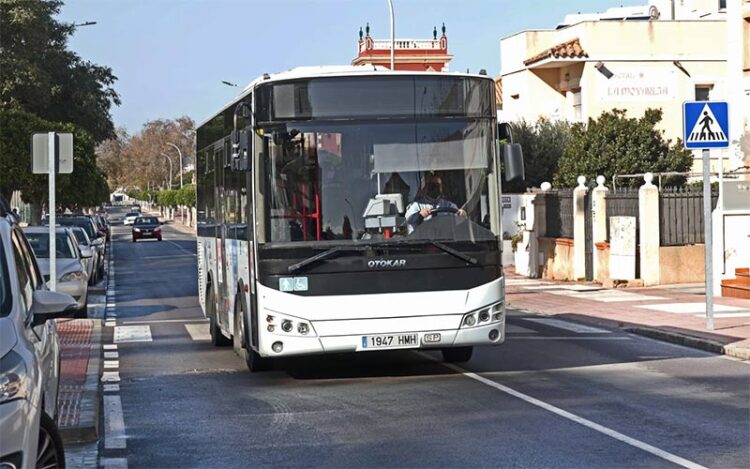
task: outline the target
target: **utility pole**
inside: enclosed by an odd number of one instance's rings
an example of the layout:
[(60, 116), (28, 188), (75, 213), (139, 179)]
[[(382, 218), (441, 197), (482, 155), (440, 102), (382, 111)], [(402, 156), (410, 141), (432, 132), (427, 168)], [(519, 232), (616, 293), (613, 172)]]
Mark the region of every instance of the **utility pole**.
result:
[(174, 147), (177, 151), (179, 156), (179, 168), (180, 184), (180, 188), (184, 187), (183, 186), (183, 160), (181, 151), (178, 146), (172, 143), (168, 142), (167, 141), (167, 145)]
[(395, 27), (394, 12), (392, 0), (388, 0), (390, 13), (390, 34), (391, 38), (390, 65), (391, 71), (395, 71)]

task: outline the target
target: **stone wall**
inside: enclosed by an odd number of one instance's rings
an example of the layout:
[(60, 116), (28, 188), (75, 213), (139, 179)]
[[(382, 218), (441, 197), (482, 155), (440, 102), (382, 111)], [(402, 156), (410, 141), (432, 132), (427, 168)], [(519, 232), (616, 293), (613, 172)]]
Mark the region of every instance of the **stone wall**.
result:
[(543, 262), (541, 268), (541, 278), (557, 280), (574, 280), (575, 276), (574, 267), (574, 244), (572, 239), (562, 238), (551, 238), (541, 237), (539, 240), (539, 251), (542, 256)]
[(704, 244), (694, 245), (659, 247), (660, 284), (692, 283), (705, 281), (705, 263)]

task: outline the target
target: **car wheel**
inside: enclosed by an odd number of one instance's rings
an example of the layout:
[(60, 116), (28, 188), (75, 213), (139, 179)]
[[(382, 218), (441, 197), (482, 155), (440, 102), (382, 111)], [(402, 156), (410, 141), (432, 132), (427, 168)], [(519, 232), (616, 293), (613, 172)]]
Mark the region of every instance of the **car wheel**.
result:
[(134, 243), (136, 242), (136, 238), (134, 236), (132, 239), (133, 244)]
[(37, 468), (65, 468), (65, 462), (63, 444), (57, 426), (52, 418), (43, 412), (41, 416), (38, 446), (36, 465)]
[(465, 362), (470, 360), (472, 356), (473, 352), (473, 347), (467, 346), (468, 347), (442, 348), (442, 354), (445, 361), (450, 363)]
[(235, 333), (233, 337), (233, 343), (235, 352), (242, 358), (250, 372), (267, 371), (273, 369), (273, 359), (262, 357), (250, 347), (246, 338), (247, 336), (246, 332), (247, 330), (245, 316), (239, 299), (237, 298), (235, 310)]
[(217, 321), (216, 307), (212, 292), (207, 297), (207, 310), (209, 318), (209, 329), (212, 345), (219, 347), (227, 346), (232, 344), (232, 341), (223, 335)]

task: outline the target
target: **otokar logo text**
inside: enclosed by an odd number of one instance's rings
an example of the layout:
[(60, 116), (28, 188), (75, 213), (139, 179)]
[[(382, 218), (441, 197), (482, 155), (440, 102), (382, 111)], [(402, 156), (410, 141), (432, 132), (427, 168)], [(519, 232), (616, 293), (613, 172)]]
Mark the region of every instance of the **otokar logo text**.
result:
[(368, 268), (396, 268), (405, 267), (407, 261), (404, 259), (374, 259), (367, 262)]

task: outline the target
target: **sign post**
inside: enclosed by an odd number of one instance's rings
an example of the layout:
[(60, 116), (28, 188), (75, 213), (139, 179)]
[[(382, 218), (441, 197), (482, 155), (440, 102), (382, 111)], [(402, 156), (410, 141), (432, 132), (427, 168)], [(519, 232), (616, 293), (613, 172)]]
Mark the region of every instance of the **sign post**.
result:
[(32, 169), (34, 174), (48, 174), (48, 188), (49, 192), (48, 205), (49, 240), (49, 281), (48, 286), (51, 291), (56, 291), (57, 274), (56, 269), (56, 173), (71, 173), (73, 169), (73, 138), (71, 133), (59, 134), (52, 132), (34, 134), (32, 138)]
[(710, 148), (728, 148), (729, 144), (728, 137), (729, 133), (728, 124), (728, 102), (710, 101), (702, 102), (684, 102), (683, 107), (683, 125), (684, 145), (686, 149), (702, 149), (703, 168), (703, 186), (705, 273), (706, 317), (706, 327), (709, 331), (714, 329), (713, 305), (713, 233), (711, 209), (710, 152)]

